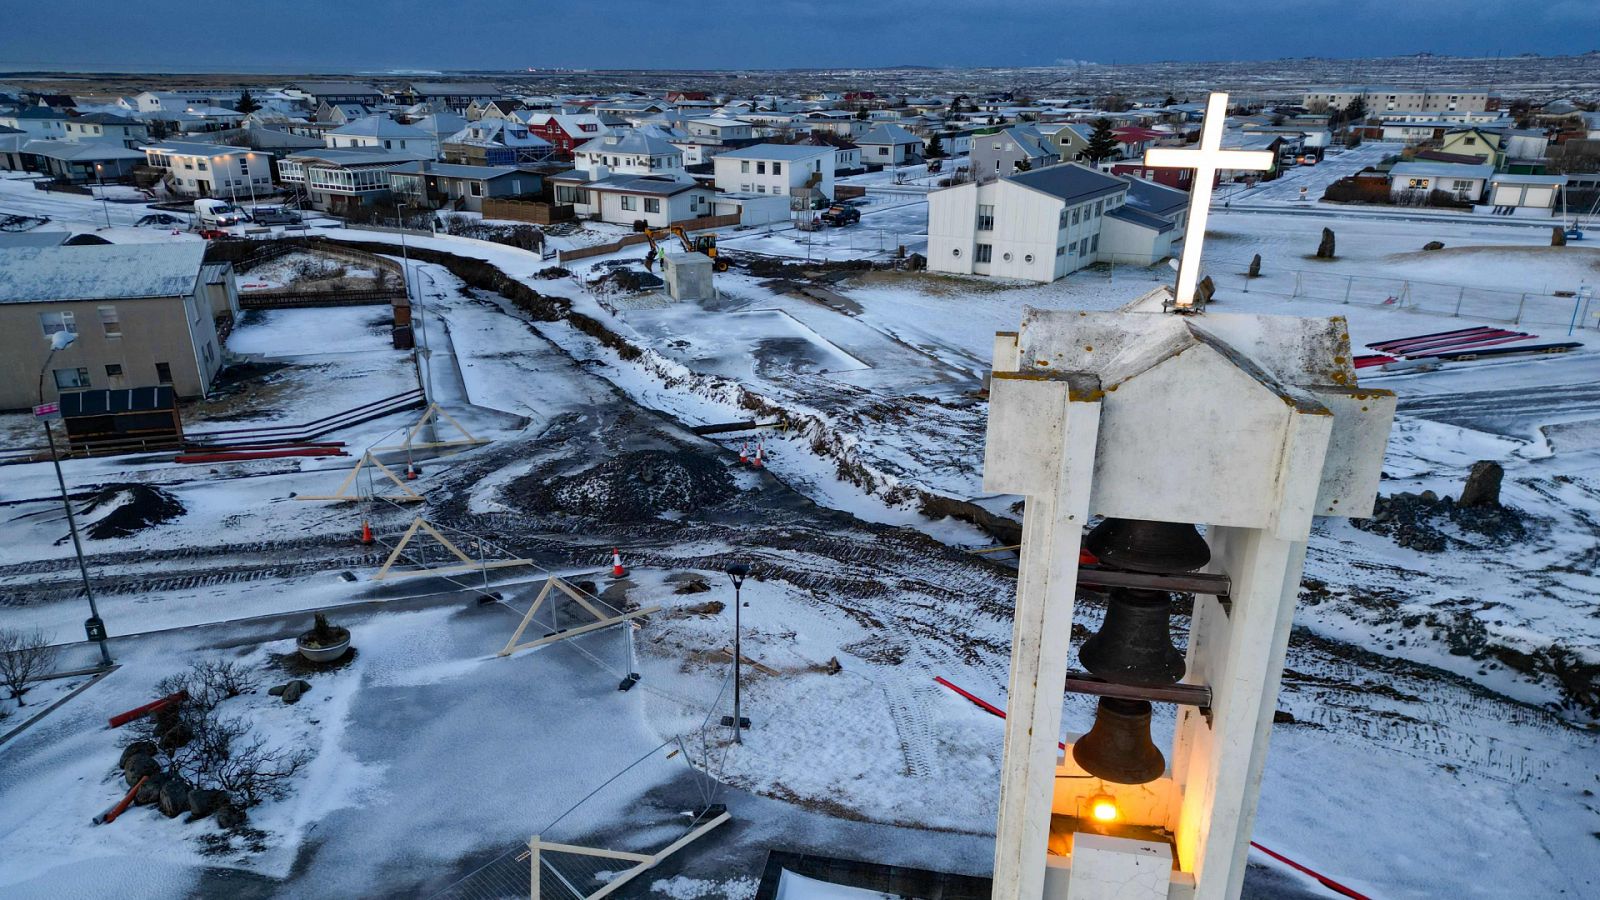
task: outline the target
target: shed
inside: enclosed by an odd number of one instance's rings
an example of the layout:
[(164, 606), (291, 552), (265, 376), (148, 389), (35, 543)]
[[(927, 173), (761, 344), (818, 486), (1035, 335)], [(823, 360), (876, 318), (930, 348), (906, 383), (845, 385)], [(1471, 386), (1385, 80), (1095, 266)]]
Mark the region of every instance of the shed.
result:
[(71, 451), (91, 454), (177, 448), (182, 445), (183, 432), (175, 393), (169, 385), (145, 387), (62, 392), (58, 400)]

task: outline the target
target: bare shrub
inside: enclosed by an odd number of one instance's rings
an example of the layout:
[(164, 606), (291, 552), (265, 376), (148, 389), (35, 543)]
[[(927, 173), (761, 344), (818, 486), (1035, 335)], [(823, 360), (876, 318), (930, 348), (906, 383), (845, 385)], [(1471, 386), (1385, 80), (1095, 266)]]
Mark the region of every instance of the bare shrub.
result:
[(53, 670), (58, 648), (51, 646), (48, 636), (40, 629), (28, 630), (0, 629), (0, 683), (7, 687), (19, 706), (25, 705), (23, 697), (32, 684)]

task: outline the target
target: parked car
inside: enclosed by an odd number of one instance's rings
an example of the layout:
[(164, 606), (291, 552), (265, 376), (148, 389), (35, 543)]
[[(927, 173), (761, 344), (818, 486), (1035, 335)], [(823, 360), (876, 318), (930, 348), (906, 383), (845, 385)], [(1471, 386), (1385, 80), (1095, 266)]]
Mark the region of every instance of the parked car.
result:
[(830, 226), (840, 227), (858, 223), (862, 217), (859, 210), (853, 207), (835, 204), (821, 214), (822, 221)]
[(300, 223), (301, 219), (298, 213), (282, 207), (256, 207), (251, 210), (251, 215), (255, 223), (259, 225), (287, 225)]

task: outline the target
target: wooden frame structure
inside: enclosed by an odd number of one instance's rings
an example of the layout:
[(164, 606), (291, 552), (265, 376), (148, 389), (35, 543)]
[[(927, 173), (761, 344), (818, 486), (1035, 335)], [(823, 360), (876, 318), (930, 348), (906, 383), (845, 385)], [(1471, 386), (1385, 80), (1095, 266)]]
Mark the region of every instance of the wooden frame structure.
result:
[[(550, 576), (505, 646), (497, 655), (504, 657), (521, 650), (540, 646), (600, 629), (659, 611), (661, 607), (657, 605), (641, 608), (636, 610), (608, 615), (599, 608), (587, 597), (558, 576)], [(595, 621), (575, 628), (565, 629), (526, 643), (518, 643), (536, 613), (555, 590), (561, 591), (594, 617)]]
[(618, 890), (638, 875), (653, 868), (670, 856), (730, 819), (730, 814), (724, 810), (711, 819), (700, 824), (675, 841), (653, 854), (645, 854), (542, 841), (537, 834), (529, 840), (527, 853), (523, 856), (530, 862), (530, 900), (540, 900), (543, 863), (541, 851), (589, 856), (626, 861), (634, 863), (596, 891), (586, 894), (568, 881), (551, 865), (551, 872), (562, 881), (567, 890), (584, 900), (600, 900)]
[[(489, 443), (488, 439), (477, 438), (453, 417), (436, 403), (430, 403), (414, 426), (410, 428), (401, 444), (377, 449), (387, 451), (410, 449), (436, 449), (454, 447), (466, 447)], [(417, 442), (416, 437), (421, 431), (436, 416), (442, 418), (465, 437), (448, 441)]]
[[(532, 560), (519, 558), (515, 559), (489, 560), (481, 557), (475, 561), (431, 524), (418, 515), (404, 533), (372, 580), (379, 581), (388, 579), (421, 576), (443, 576), (484, 571), (488, 569), (532, 565)], [(459, 560), (460, 564), (436, 568), (425, 568), (414, 570), (390, 571), (405, 549), (420, 532), (427, 533)]]
[(347, 493), (354, 484), (362, 468), (367, 465), (373, 465), (394, 483), (400, 490), (401, 494), (373, 495), (372, 499), (381, 499), (399, 503), (422, 502), (424, 498), (413, 490), (398, 476), (368, 451), (348, 474), (332, 495), (299, 495), (295, 499), (303, 501), (323, 501), (350, 502), (368, 499), (358, 494)]

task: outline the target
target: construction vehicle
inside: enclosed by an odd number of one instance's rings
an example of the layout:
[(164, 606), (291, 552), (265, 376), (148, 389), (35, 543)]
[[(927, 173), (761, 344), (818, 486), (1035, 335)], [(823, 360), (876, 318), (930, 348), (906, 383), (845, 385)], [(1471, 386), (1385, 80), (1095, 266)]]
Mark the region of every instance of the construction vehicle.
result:
[(681, 225), (673, 225), (667, 230), (645, 228), (644, 232), (652, 250), (651, 259), (665, 254), (657, 240), (670, 236), (675, 236), (681, 241), (684, 251), (692, 253), (697, 252), (707, 256), (713, 261), (713, 272), (726, 272), (729, 268), (729, 263), (718, 255), (716, 234), (702, 234), (691, 238)]
[(854, 207), (842, 205), (834, 205), (821, 214), (821, 220), (830, 226), (841, 227), (860, 222), (861, 214), (859, 210)]

